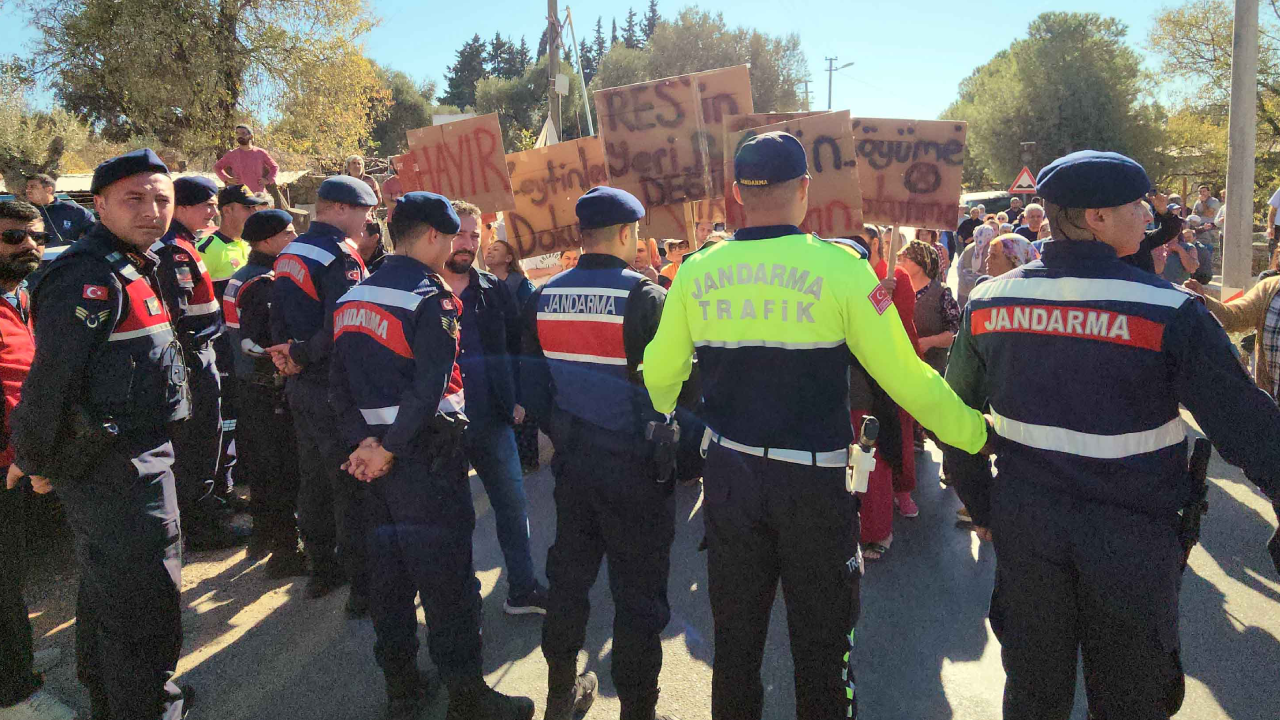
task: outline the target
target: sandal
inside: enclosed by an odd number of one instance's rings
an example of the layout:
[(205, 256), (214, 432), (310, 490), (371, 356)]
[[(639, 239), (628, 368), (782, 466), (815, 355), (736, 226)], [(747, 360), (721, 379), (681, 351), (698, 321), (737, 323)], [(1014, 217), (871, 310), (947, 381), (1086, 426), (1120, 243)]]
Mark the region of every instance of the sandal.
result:
[(892, 534), (882, 542), (876, 542), (862, 543), (862, 552), (864, 560), (872, 561), (882, 559), (889, 550), (892, 542)]

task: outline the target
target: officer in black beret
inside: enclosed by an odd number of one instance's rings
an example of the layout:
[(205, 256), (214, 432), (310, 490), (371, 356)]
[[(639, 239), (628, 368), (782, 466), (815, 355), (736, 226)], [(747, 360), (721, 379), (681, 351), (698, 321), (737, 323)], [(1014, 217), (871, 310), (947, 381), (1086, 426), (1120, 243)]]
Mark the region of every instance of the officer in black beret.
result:
[(23, 387), (23, 402), (13, 411), (10, 440), (17, 454), (9, 474), (32, 475), (33, 486), (56, 487), (75, 533), (80, 580), (77, 608), (77, 666), (79, 679), (88, 689), (93, 718), (178, 719), (189, 709), (189, 697), (171, 681), (182, 648), (179, 516), (175, 492), (170, 424), (189, 415), (187, 371), (156, 270), (158, 260), (149, 248), (167, 232), (173, 213), (174, 189), (166, 167), (149, 148), (113, 158), (97, 167), (91, 185), (100, 221), (52, 264), (33, 296), (36, 357)]
[[(950, 355), (946, 379), (970, 407), (986, 409), (993, 421), (999, 482), (993, 482), (989, 462), (947, 451), (948, 471), (982, 538), (993, 540), (998, 562), (989, 619), (1000, 642), (1006, 675), (1004, 718), (1066, 718), (1072, 709), (1078, 658), (1082, 655), (1092, 718), (1168, 718), (1180, 709), (1184, 687), (1179, 653), (1178, 596), (1181, 574), (1198, 530), (1205, 476), (1188, 470), (1188, 428), (1178, 406), (1187, 408), (1226, 461), (1237, 465), (1274, 501), (1280, 498), (1280, 409), (1243, 371), (1221, 326), (1192, 294), (1121, 260), (1139, 249), (1150, 214), (1142, 202), (1151, 186), (1143, 167), (1131, 159), (1111, 152), (1081, 151), (1057, 159), (1041, 171), (1037, 181), (1053, 236), (1040, 259), (978, 286), (971, 295)], [(1053, 383), (1018, 382), (1029, 366)]]
[(887, 292), (876, 277), (862, 247), (848, 240), (823, 240), (800, 229), (809, 209), (808, 155), (797, 137), (781, 131), (750, 136), (735, 149), (733, 194), (742, 204), (747, 223), (731, 238), (686, 257), (669, 290), (660, 328), (644, 354), (644, 380), (658, 412), (672, 412), (697, 355), (708, 433), (702, 438), (709, 592), (716, 632), (711, 716), (747, 720), (761, 718), (763, 694), (760, 672), (770, 612), (780, 582), (786, 603), (795, 671), (795, 716), (809, 720), (857, 717), (851, 648), (859, 612), (860, 564), (858, 502), (846, 480), (851, 446), (849, 365), (874, 377), (893, 400), (943, 438), (976, 452), (987, 439), (982, 415), (962, 404), (936, 373), (918, 358)]
[(343, 469), (369, 486), (365, 502), (370, 554), (370, 610), (376, 632), (375, 655), (385, 675), (390, 720), (412, 720), (429, 700), (419, 667), (415, 597), (421, 594), (430, 640), (429, 651), (448, 690), (448, 720), (530, 720), (535, 709), (531, 699), (504, 696), (486, 685), (482, 670), (480, 621), (481, 598), (472, 558), (472, 537), (475, 521), (462, 434), (465, 424), (463, 382), (457, 360), (461, 303), (437, 272), (452, 254), (452, 237), (460, 230), (459, 218), (447, 198), (433, 193), (411, 192), (398, 199), (390, 228), (396, 251), (366, 281), (350, 289), (337, 303), (330, 388), (340, 437), (352, 451)]
[(667, 595), (670, 549), (674, 535), (674, 483), (668, 467), (659, 467), (645, 430), (653, 423), (662, 427), (665, 419), (653, 410), (641, 382), (640, 367), (645, 345), (655, 336), (666, 291), (629, 267), (636, 255), (638, 222), (646, 212), (640, 201), (623, 190), (596, 186), (581, 197), (576, 204), (583, 254), (576, 266), (556, 276), (533, 294), (525, 306), (523, 354), (519, 376), (527, 412), (550, 437), (557, 448), (552, 466), (556, 479), (557, 534), (545, 566), (550, 585), (542, 646), (549, 668), (547, 719), (568, 718), (590, 706), (598, 683), (594, 673), (577, 674), (576, 661), (588, 621), (588, 594), (606, 555), (616, 610), (612, 673), (625, 719), (654, 719), (662, 655), (660, 635), (671, 615)]

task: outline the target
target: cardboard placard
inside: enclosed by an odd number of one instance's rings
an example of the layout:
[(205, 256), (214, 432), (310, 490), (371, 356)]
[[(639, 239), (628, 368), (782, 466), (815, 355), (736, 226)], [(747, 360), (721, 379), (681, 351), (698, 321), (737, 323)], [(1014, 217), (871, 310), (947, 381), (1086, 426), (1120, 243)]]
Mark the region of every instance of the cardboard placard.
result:
[(428, 191), (473, 203), (485, 213), (511, 209), (515, 206), (510, 179), (504, 158), (501, 130), (498, 117), (495, 113), (440, 125), (416, 129), (406, 132), (410, 151), (392, 159), (405, 191)]
[[(776, 113), (755, 113), (732, 116), (725, 121), (726, 133), (734, 133), (749, 129), (786, 122), (812, 116), (826, 114), (826, 112), (780, 112)], [(725, 157), (726, 163), (731, 163), (733, 159), (732, 152)]]
[(659, 244), (668, 239), (680, 239), (691, 240), (692, 219), (690, 215), (690, 203), (667, 205), (651, 208), (646, 216), (640, 223), (639, 235), (643, 238), (654, 238)]
[[(817, 114), (728, 134), (726, 146), (732, 150), (757, 134), (775, 131), (784, 131), (796, 137), (806, 148), (810, 178), (809, 195), (809, 209), (800, 229), (827, 238), (860, 235), (863, 231), (863, 204), (849, 111)], [(731, 227), (742, 227), (745, 223), (741, 205), (733, 199), (731, 189), (733, 182), (732, 155), (725, 164), (726, 210)]]
[(852, 124), (859, 164), (864, 216), (868, 222), (886, 225), (900, 225), (938, 230), (954, 231), (957, 227), (967, 123), (959, 121), (935, 121), (888, 119), (854, 118)]
[(507, 238), (515, 248), (521, 258), (530, 258), (581, 246), (580, 235), (575, 210), (577, 200), (589, 189), (608, 182), (603, 147), (598, 137), (589, 137), (506, 155), (506, 163), (513, 189), (514, 209), (504, 213)]
[(596, 91), (594, 97), (610, 180), (609, 184), (634, 194), (648, 208), (679, 204), (720, 196), (723, 190), (724, 123), (727, 116), (753, 113), (748, 66), (743, 65)]

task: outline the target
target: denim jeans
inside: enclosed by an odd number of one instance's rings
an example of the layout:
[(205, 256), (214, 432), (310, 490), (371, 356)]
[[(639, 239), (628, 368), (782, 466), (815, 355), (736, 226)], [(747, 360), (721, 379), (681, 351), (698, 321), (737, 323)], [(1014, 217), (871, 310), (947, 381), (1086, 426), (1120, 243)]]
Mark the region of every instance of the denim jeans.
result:
[(529, 525), (523, 481), (523, 475), (513, 428), (502, 420), (479, 420), (470, 422), (465, 432), (465, 441), (467, 457), (484, 486), (495, 515), (497, 536), (507, 569), (510, 596), (521, 596), (533, 590), (536, 582), (531, 555)]

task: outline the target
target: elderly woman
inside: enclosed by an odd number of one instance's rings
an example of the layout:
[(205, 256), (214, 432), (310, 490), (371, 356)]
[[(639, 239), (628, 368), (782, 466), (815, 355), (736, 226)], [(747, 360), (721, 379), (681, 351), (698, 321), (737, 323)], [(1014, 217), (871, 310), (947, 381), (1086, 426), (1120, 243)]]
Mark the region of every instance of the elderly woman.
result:
[(382, 206), (383, 200), (382, 193), (378, 183), (372, 176), (366, 174), (364, 160), (360, 155), (351, 155), (346, 160), (344, 166), (344, 174), (363, 180), (369, 185), (378, 201), (378, 206)]
[(975, 230), (973, 240), (962, 252), (956, 261), (958, 273), (958, 303), (961, 307), (966, 304), (969, 293), (976, 284), (977, 279), (983, 274), (982, 270), (980, 249), (985, 247), (990, 241), (1000, 234), (988, 225), (982, 225)]
[(950, 255), (945, 245), (939, 241), (939, 234), (936, 230), (924, 229), (920, 229), (916, 231), (916, 238), (933, 246), (938, 253), (939, 257), (939, 276), (944, 282), (950, 267), (951, 261)]
[(1008, 272), (1038, 258), (1039, 254), (1031, 244), (1021, 235), (1014, 233), (1008, 233), (997, 237), (986, 244), (984, 255), (981, 259), (982, 267), (985, 274), (976, 281), (975, 285)]
[(944, 373), (951, 343), (960, 325), (960, 309), (949, 288), (942, 284), (939, 278), (939, 260), (936, 250), (930, 245), (918, 240), (911, 240), (898, 254), (898, 263), (906, 272), (916, 296), (914, 319), (924, 360), (940, 374)]

